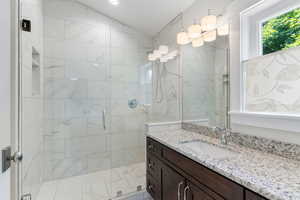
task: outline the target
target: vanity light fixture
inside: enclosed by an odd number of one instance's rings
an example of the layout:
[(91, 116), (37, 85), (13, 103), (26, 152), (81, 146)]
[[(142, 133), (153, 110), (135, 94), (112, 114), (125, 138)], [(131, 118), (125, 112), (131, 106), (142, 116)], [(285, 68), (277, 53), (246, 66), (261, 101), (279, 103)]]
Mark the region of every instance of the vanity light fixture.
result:
[(119, 0), (109, 0), (109, 1), (112, 5), (117, 6), (120, 4)]
[(185, 45), (189, 43), (190, 43), (190, 39), (188, 35), (185, 31), (183, 31), (177, 34), (177, 43), (180, 45)]
[(215, 40), (216, 40), (217, 32), (218, 31), (214, 30), (212, 31), (206, 32), (203, 36), (204, 41), (207, 42), (211, 42)]
[(215, 29), (217, 25), (217, 16), (213, 15), (210, 15), (206, 16), (202, 19), (201, 24), (203, 31), (210, 31)]
[(178, 54), (178, 51), (176, 50), (169, 53), (168, 54), (169, 50), (168, 46), (163, 45), (161, 46), (160, 46), (158, 50), (154, 50), (152, 54), (151, 52), (148, 56), (148, 60), (150, 61), (154, 61), (158, 60), (163, 63), (165, 63), (169, 60), (171, 60), (175, 58)]
[(200, 47), (204, 45), (204, 41), (202, 35), (201, 37), (197, 38), (192, 41), (192, 47), (194, 47), (195, 48)]
[(202, 28), (199, 24), (196, 24), (196, 22), (188, 28), (188, 35), (190, 39), (195, 39), (201, 36)]
[(210, 9), (207, 16), (203, 17), (201, 21), (201, 25), (195, 23), (189, 27), (187, 33), (184, 29), (182, 23), (182, 30), (181, 32), (177, 34), (177, 44), (181, 45), (185, 45), (191, 42), (193, 47), (198, 47), (202, 46), (205, 42), (211, 42), (216, 40), (218, 34), (220, 36), (228, 35), (229, 33), (229, 25), (226, 21), (224, 17), (222, 15), (218, 16), (218, 17), (210, 13), (211, 9)]

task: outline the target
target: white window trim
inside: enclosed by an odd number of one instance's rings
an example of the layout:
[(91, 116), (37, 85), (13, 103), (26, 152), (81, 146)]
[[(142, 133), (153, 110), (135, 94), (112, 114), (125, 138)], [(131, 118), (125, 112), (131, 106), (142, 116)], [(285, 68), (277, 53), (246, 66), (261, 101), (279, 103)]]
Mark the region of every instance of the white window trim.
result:
[(263, 113), (246, 112), (232, 111), (230, 114), (232, 122), (232, 123), (237, 124), (251, 126), (264, 128), (281, 130), (295, 132), (300, 132), (300, 115), (281, 114)]
[[(239, 92), (238, 92), (240, 100), (239, 101), (239, 110), (234, 110), (229, 113), (231, 117), (231, 123), (234, 124), (249, 126), (262, 128), (267, 129), (274, 129), (278, 130), (296, 132), (300, 132), (300, 115), (285, 114), (275, 113), (251, 112), (247, 112), (244, 108), (245, 103), (245, 92), (244, 88), (245, 74), (242, 63), (252, 57), (247, 53), (247, 51), (245, 56), (244, 48), (248, 48), (248, 44), (243, 41), (245, 37), (245, 25), (241, 22), (243, 22), (242, 14), (246, 12), (250, 9), (254, 8), (261, 5), (265, 1), (259, 1), (259, 2), (241, 12), (240, 15), (240, 63), (239, 84), (240, 82), (239, 88)], [(273, 16), (279, 15), (294, 9), (300, 7), (299, 3), (296, 5), (290, 6), (289, 8), (282, 10)], [(257, 50), (261, 51), (254, 57), (258, 57), (262, 56), (262, 50), (262, 46)], [(268, 19), (264, 18), (261, 22), (262, 23)], [(271, 15), (270, 18), (274, 18)], [(238, 97), (234, 95), (233, 97)]]

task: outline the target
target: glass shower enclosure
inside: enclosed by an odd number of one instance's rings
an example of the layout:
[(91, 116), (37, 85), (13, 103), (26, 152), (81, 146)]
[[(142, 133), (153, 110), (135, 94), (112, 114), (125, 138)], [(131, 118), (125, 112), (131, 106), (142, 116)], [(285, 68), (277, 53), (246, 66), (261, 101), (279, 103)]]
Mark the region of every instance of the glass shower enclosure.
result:
[[(20, 182), (22, 195), (31, 195), (32, 200), (90, 200), (113, 199), (144, 190), (145, 184), (145, 134), (144, 125), (148, 115), (142, 107), (149, 92), (145, 93), (146, 89), (151, 87), (151, 81), (144, 81), (149, 79), (149, 71), (143, 69), (148, 67), (147, 52), (152, 49), (152, 42), (150, 38), (101, 14), (90, 8), (73, 0), (20, 0), (20, 18), (31, 21), (31, 28), (29, 32), (23, 30), (20, 37), (21, 55), (20, 59), (21, 83), (21, 144), (24, 157), (21, 168)], [(138, 102), (137, 106), (127, 106), (131, 102)]]

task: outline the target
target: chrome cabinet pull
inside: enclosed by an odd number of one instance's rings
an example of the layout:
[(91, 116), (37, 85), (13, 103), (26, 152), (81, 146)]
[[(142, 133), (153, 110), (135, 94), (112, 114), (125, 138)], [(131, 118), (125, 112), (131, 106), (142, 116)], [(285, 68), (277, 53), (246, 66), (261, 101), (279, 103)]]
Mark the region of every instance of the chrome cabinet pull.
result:
[(188, 187), (187, 185), (184, 190), (184, 200), (187, 200), (187, 194), (190, 189), (189, 185)]
[(106, 112), (105, 108), (102, 112), (102, 117), (103, 129), (106, 130)]
[(183, 181), (178, 184), (178, 188), (177, 195), (178, 195), (177, 200), (180, 200), (181, 196), (181, 186), (185, 183)]

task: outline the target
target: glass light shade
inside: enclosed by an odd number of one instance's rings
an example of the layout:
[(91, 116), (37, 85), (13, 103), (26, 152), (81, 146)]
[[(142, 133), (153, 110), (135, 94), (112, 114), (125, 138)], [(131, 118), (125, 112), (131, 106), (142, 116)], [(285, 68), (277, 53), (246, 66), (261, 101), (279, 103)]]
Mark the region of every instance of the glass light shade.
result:
[(162, 45), (159, 47), (159, 52), (164, 55), (168, 53), (169, 49), (168, 50), (168, 46)]
[(204, 41), (207, 42), (211, 42), (215, 40), (216, 40), (217, 33), (216, 29), (215, 31), (211, 31), (204, 34), (203, 37)]
[(187, 33), (185, 32), (181, 32), (177, 34), (177, 44), (181, 45), (185, 45), (189, 43), (190, 41), (190, 40)]
[(201, 21), (202, 30), (205, 31), (210, 31), (216, 28), (217, 24), (217, 17), (214, 15), (210, 15), (203, 17)]
[(193, 40), (192, 42), (192, 46), (195, 47), (200, 47), (204, 45), (204, 41), (202, 37), (200, 37), (198, 38)]
[(155, 58), (160, 58), (161, 56), (161, 52), (159, 50), (155, 50), (154, 49), (153, 54)]
[(229, 24), (224, 24), (220, 26), (217, 28), (218, 35), (222, 36), (230, 34), (229, 33)]
[(154, 55), (155, 54), (149, 54), (148, 56), (148, 60), (151, 61), (155, 61), (156, 59)]
[(201, 26), (196, 24), (192, 25), (188, 28), (188, 34), (189, 38), (194, 39), (200, 37), (202, 30)]

